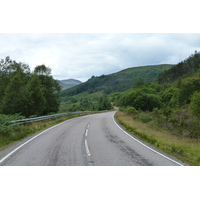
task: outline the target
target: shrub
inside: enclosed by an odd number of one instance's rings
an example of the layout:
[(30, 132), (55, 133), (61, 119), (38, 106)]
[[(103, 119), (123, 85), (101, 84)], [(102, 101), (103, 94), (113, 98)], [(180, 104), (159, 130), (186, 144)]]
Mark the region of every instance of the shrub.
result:
[(143, 112), (142, 112), (139, 117), (139, 118), (142, 122), (147, 123), (151, 121), (151, 117), (147, 114)]
[(10, 123), (11, 121), (16, 120), (23, 119), (24, 117), (17, 114), (13, 115), (6, 115), (0, 114), (0, 135), (5, 136), (11, 134), (9, 133), (15, 130), (18, 130), (20, 128), (19, 125), (15, 125)]
[(133, 107), (130, 106), (126, 108), (126, 112), (131, 115), (134, 115), (138, 113), (138, 111)]
[(191, 100), (190, 107), (189, 107), (191, 111), (191, 112), (193, 115), (198, 117), (199, 119), (200, 115), (200, 92), (196, 92), (192, 95)]

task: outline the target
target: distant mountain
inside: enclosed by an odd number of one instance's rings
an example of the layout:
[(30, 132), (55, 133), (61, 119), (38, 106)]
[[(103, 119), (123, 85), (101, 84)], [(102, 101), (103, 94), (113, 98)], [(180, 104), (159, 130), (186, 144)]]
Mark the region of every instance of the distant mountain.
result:
[(74, 79), (67, 79), (65, 80), (57, 80), (60, 85), (61, 85), (62, 89), (60, 90), (65, 90), (80, 84), (83, 83), (81, 81)]
[(143, 81), (147, 83), (151, 83), (154, 79), (158, 78), (158, 75), (162, 72), (171, 68), (174, 65), (165, 64), (161, 64), (163, 65), (154, 65), (148, 66), (134, 67), (130, 68), (108, 75), (104, 75), (97, 77), (93, 76), (87, 81), (81, 84), (67, 90), (62, 91), (60, 94), (61, 97), (70, 96), (76, 95), (87, 91), (89, 94), (96, 92), (101, 91), (106, 94), (110, 94), (114, 92), (122, 92), (132, 88), (136, 82), (142, 79)]

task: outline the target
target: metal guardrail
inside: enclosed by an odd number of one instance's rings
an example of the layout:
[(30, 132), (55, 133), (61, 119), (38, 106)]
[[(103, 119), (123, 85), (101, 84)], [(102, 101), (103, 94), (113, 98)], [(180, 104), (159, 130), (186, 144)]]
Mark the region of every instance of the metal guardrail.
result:
[(51, 118), (59, 117), (72, 114), (79, 114), (86, 113), (90, 113), (103, 112), (101, 111), (83, 111), (81, 112), (74, 112), (64, 113), (49, 115), (40, 117), (30, 118), (18, 120), (11, 121), (10, 123), (14, 125), (17, 124), (15, 125), (19, 124), (17, 125), (24, 124), (34, 122), (40, 121), (48, 119), (53, 119)]

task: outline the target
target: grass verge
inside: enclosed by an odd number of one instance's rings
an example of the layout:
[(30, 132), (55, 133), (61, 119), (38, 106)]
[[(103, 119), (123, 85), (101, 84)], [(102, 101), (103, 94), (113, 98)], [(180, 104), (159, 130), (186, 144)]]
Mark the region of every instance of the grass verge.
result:
[(118, 111), (115, 116), (116, 120), (123, 126), (124, 126), (127, 131), (135, 135), (139, 138), (151, 144), (172, 155), (176, 157), (189, 165), (198, 166), (200, 165), (200, 140), (198, 139), (193, 139), (182, 137), (175, 136), (166, 131), (154, 129), (147, 124), (137, 120), (133, 119), (130, 115), (126, 114), (123, 112)]
[(18, 125), (18, 126), (17, 130), (11, 131), (5, 135), (0, 134), (0, 150), (4, 149), (16, 142), (17, 142), (27, 137), (37, 133), (46, 129), (50, 127), (60, 123), (69, 119), (73, 118), (90, 114), (93, 114), (91, 113), (84, 113), (82, 114), (72, 114), (47, 120), (30, 123), (23, 125)]

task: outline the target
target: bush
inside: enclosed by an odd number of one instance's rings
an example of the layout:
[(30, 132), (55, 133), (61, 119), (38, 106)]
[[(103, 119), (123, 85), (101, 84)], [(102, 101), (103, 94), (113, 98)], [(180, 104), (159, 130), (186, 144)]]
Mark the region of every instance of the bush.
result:
[(18, 130), (20, 128), (19, 125), (16, 125), (9, 123), (14, 120), (24, 119), (24, 116), (21, 116), (17, 114), (13, 115), (6, 115), (0, 114), (0, 135), (4, 136), (8, 136), (10, 133), (11, 132), (15, 130)]
[(134, 115), (138, 113), (138, 111), (133, 107), (130, 106), (126, 108), (125, 111), (130, 115)]
[(139, 117), (139, 118), (142, 122), (147, 123), (151, 121), (151, 117), (147, 114), (143, 112), (142, 112)]
[(197, 117), (200, 118), (200, 92), (196, 92), (192, 95), (191, 100), (190, 107), (189, 107), (191, 111), (192, 114)]

